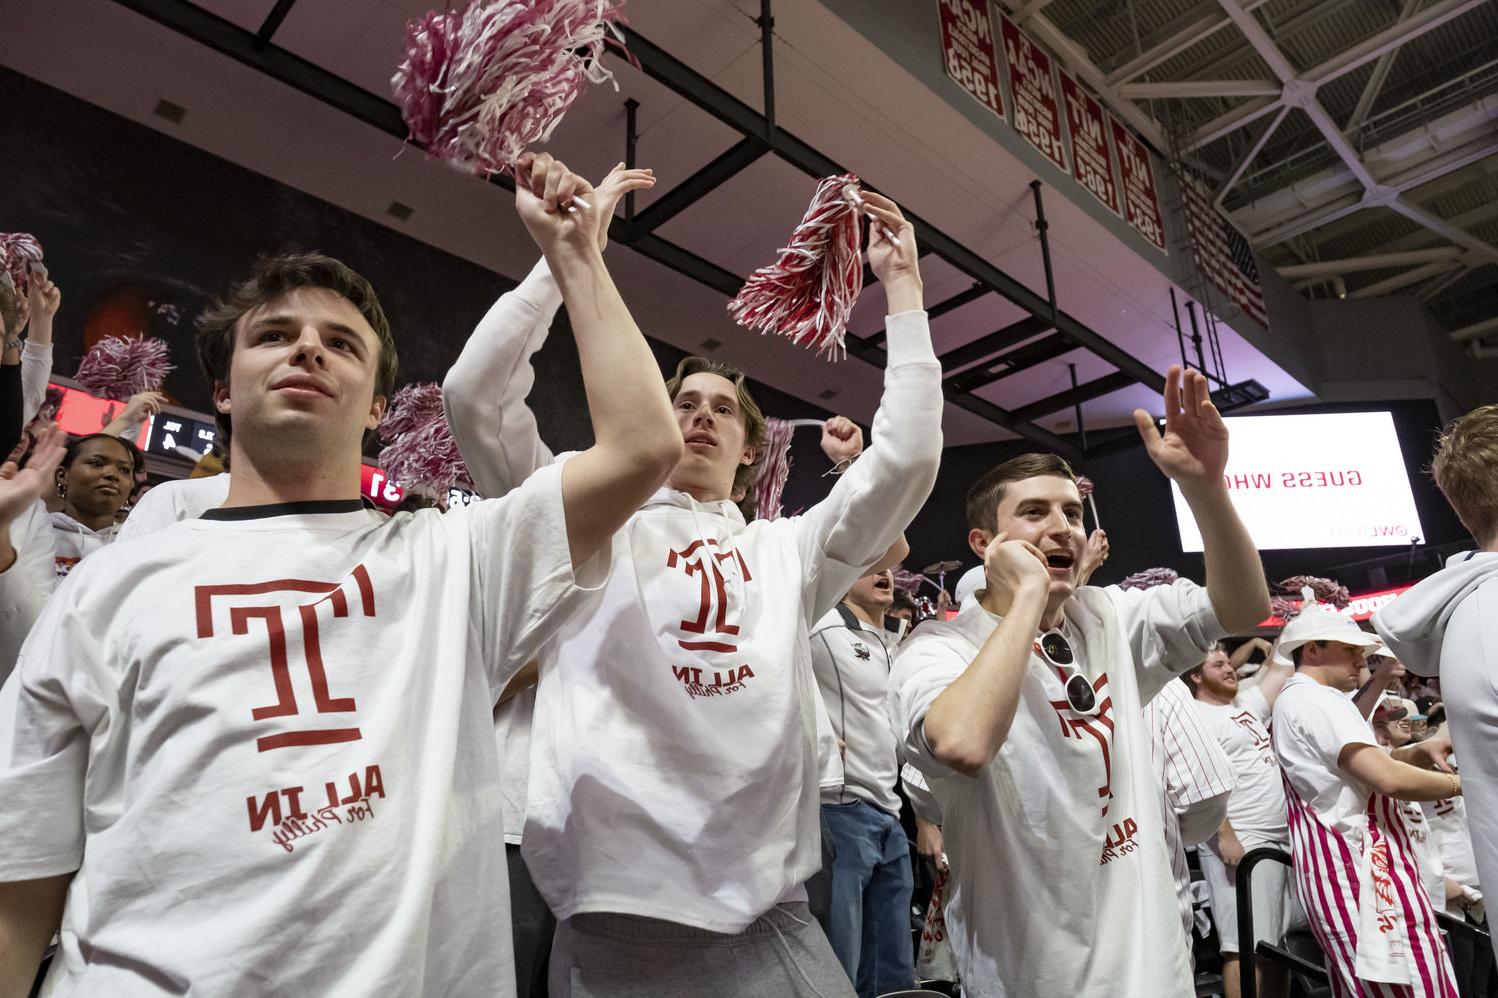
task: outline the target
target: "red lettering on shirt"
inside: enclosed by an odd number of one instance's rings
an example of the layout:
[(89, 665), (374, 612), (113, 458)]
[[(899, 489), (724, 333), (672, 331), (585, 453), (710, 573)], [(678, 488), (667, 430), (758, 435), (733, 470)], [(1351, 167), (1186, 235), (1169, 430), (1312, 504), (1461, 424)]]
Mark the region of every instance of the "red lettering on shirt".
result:
[[(339, 714), (356, 712), (355, 698), (332, 695), (321, 648), (318, 612), (321, 606), (328, 605), (335, 619), (350, 616), (350, 601), (343, 582), (333, 583), (308, 580), (287, 579), (261, 583), (199, 586), (194, 590), (198, 638), (214, 638), (214, 601), (281, 592), (300, 592), (326, 595), (312, 603), (296, 606), (290, 629), (300, 626), (303, 654), (313, 694), (313, 714)], [(252, 620), (262, 622), (266, 631), (269, 662), (276, 702), (251, 709), (251, 718), (260, 722), (304, 714), (298, 703), (292, 683), (285, 616), (280, 605), (247, 604), (229, 606), (230, 629), (233, 635), (248, 635)], [(358, 726), (289, 730), (257, 737), (257, 751), (263, 752), (286, 747), (331, 744), (362, 739)], [(375, 602), (372, 581), (362, 563), (351, 572), (359, 598), (359, 606), (364, 617), (375, 617)]]

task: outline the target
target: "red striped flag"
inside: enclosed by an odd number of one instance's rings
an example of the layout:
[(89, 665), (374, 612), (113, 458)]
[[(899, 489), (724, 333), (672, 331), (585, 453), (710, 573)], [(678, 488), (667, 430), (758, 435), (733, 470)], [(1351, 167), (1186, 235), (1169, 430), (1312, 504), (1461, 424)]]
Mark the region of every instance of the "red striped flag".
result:
[(1251, 248), (1239, 231), (1213, 206), (1210, 192), (1204, 184), (1188, 173), (1182, 173), (1185, 212), (1198, 271), (1250, 317), (1267, 327), (1267, 320), (1259, 273)]

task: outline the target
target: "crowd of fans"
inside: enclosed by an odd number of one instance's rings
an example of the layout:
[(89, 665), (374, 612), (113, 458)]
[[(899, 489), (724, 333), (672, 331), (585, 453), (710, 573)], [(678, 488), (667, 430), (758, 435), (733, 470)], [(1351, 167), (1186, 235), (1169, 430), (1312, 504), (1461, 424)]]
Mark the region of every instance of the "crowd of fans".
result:
[[(888, 371), (871, 438), (841, 416), (825, 423), (821, 445), (837, 476), (825, 500), (793, 518), (745, 519), (742, 502), (761, 464), (766, 423), (739, 370), (691, 357), (665, 382), (601, 260), (614, 205), (653, 177), (619, 167), (595, 187), (546, 155), (523, 161), (516, 204), (543, 260), (483, 317), (443, 384), (443, 409), (482, 502), (451, 509), (426, 496), (381, 513), (359, 500), (360, 445), (395, 389), (395, 341), (372, 287), (342, 263), (314, 254), (265, 259), (203, 317), (198, 340), (228, 470), (150, 488), (133, 433), (166, 399), (141, 393), (99, 432), (65, 439), (45, 398), (60, 291), (41, 267), (0, 282), (0, 426), (9, 455), (0, 479), (0, 994), (281, 994), (881, 996), (921, 986), (980, 998), (1224, 994), (1311, 994), (1289, 961), (1255, 957), (1261, 944), (1311, 960), (1337, 996), (1497, 994), (1480, 878), (1494, 870), (1490, 784), (1457, 776), (1458, 763), (1482, 758), (1496, 703), (1477, 635), (1493, 636), (1498, 410), (1472, 412), (1443, 437), (1435, 475), (1480, 547), (1363, 627), (1305, 589), (1277, 622), (1258, 554), (1221, 484), (1230, 441), (1199, 373), (1168, 374), (1162, 426), (1135, 414), (1148, 456), (1181, 490), (1205, 538), (1205, 582), (1155, 575), (1151, 585), (1088, 586), (1109, 552), (1106, 534), (1086, 531), (1077, 474), (1058, 456), (1032, 453), (1001, 463), (970, 485), (962, 544), (980, 563), (935, 604), (896, 585), (905, 529), (927, 499), (941, 459), (941, 368), (930, 346), (914, 232), (895, 204), (869, 191), (869, 263), (887, 293)], [(562, 304), (569, 308), (596, 444), (580, 454), (552, 454), (527, 407), (531, 364)], [(1463, 699), (1443, 700), (1459, 646)]]

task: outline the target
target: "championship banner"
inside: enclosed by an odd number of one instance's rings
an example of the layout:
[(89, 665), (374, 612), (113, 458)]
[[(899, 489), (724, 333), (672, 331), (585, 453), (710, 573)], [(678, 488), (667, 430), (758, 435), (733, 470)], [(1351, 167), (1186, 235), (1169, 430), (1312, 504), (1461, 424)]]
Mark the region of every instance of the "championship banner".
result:
[(1115, 147), (1118, 152), (1125, 220), (1161, 251), (1166, 249), (1165, 233), (1148, 149), (1141, 140), (1110, 115), (1109, 119)]
[(994, 37), (986, 0), (939, 0), (938, 5), (944, 64), (948, 76), (977, 100), (1002, 119), (1004, 115)]
[(1061, 115), (1051, 60), (1048, 54), (1037, 46), (1008, 17), (1000, 15), (1000, 28), (1009, 76), (1013, 106), (1012, 122), (1015, 130), (1058, 167), (1064, 171), (1068, 169), (1062, 136)]
[(1112, 155), (1108, 141), (1106, 120), (1101, 103), (1090, 95), (1065, 70), (1059, 70), (1060, 89), (1065, 120), (1072, 145), (1073, 173), (1078, 182), (1114, 213), (1122, 216), (1114, 176)]

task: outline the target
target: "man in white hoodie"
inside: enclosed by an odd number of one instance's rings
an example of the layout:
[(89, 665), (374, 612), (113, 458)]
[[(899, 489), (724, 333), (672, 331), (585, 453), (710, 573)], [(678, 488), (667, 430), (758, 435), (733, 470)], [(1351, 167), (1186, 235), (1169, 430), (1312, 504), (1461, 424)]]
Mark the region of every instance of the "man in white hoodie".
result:
[(1392, 652), (1415, 674), (1439, 677), (1457, 757), (1461, 762), (1478, 873), (1482, 884), (1498, 884), (1498, 537), (1498, 405), (1486, 405), (1456, 420), (1442, 436), (1431, 468), (1435, 481), (1477, 544), (1477, 551), (1452, 557), (1443, 570), (1426, 579), (1374, 614), (1373, 624)]
[[(852, 995), (849, 982), (807, 908), (802, 884), (820, 865), (815, 685), (807, 629), (894, 545), (929, 493), (940, 457), (941, 373), (927, 330), (913, 229), (890, 200), (868, 191), (864, 198), (876, 218), (867, 252), (887, 295), (888, 367), (872, 444), (839, 479), (828, 498), (800, 516), (746, 524), (730, 497), (753, 479), (764, 422), (738, 371), (698, 357), (684, 362), (667, 385), (687, 450), (666, 484), (615, 540), (615, 569), (598, 603), (545, 646), (536, 698), (523, 852), (533, 877), (560, 921), (552, 957), (551, 992), (557, 998), (705, 993), (723, 996)], [(495, 462), (494, 477), (516, 483), (551, 459), (529, 416), (499, 404), (533, 379), (527, 358), (540, 347), (557, 302), (550, 278), (540, 266), (481, 323), (443, 386), (448, 419), (468, 463)]]

